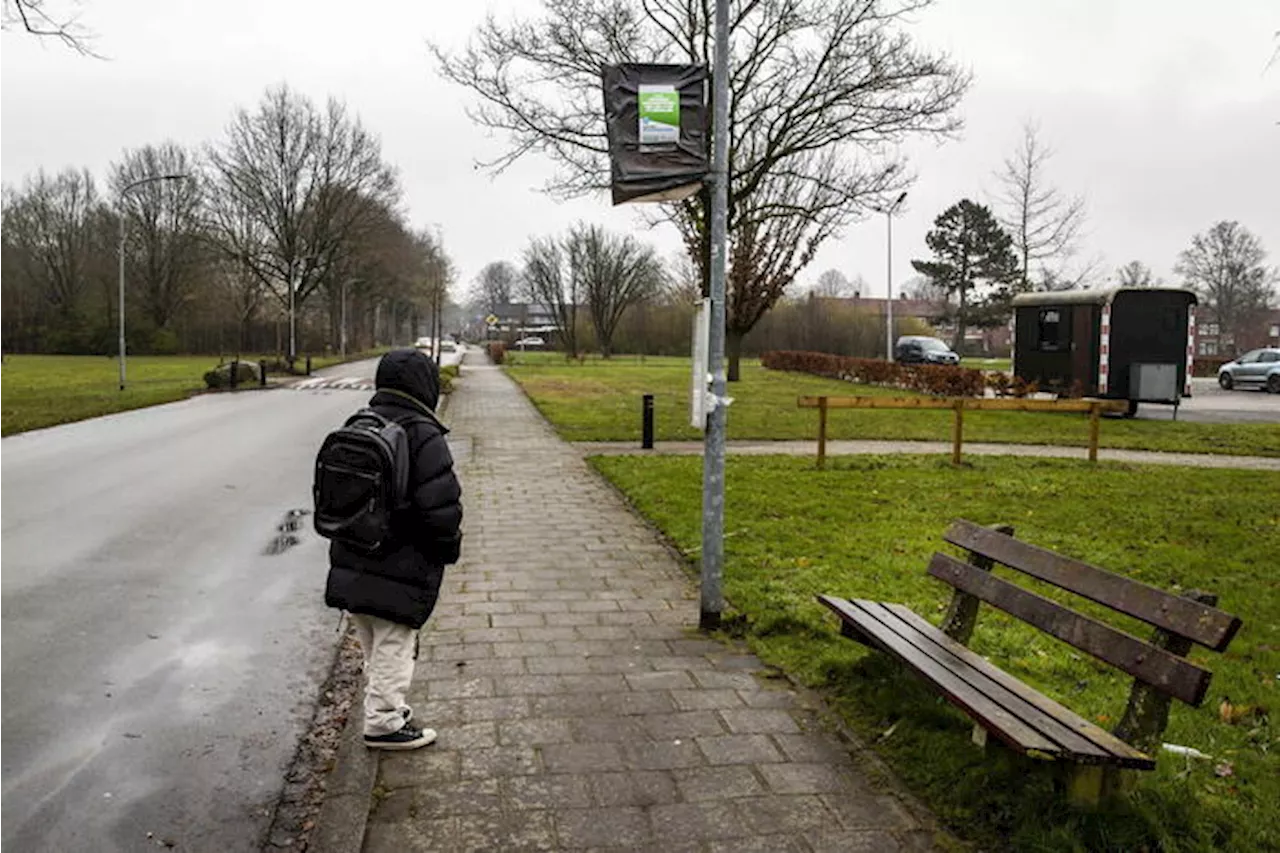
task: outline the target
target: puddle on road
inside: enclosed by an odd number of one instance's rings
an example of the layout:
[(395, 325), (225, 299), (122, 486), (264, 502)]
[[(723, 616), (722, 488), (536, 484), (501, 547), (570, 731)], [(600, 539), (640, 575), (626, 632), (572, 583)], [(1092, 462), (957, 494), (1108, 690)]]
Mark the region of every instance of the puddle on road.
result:
[(264, 550), (265, 555), (279, 555), (301, 542), (298, 533), (304, 524), (303, 519), (310, 514), (310, 510), (300, 509), (291, 509), (285, 515), (283, 520), (277, 527), (277, 534), (268, 544)]

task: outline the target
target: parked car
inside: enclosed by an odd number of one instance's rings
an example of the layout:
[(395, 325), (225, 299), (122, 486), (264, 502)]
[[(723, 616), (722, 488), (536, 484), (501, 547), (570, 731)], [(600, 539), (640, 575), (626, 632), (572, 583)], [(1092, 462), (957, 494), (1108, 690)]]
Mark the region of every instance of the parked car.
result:
[(440, 353), (453, 353), (458, 351), (458, 346), (456, 342), (449, 340), (443, 340), (440, 345)]
[(535, 337), (528, 337), (517, 340), (514, 344), (515, 347), (523, 348), (528, 347), (540, 347), (545, 345), (545, 341), (543, 338), (534, 336)]
[(1257, 388), (1280, 394), (1280, 348), (1262, 348), (1249, 351), (1222, 366), (1218, 373), (1218, 382), (1223, 389), (1230, 390), (1234, 388)]
[(949, 348), (944, 342), (937, 338), (924, 336), (904, 336), (898, 339), (895, 348), (895, 361), (902, 364), (932, 364), (955, 365), (959, 363), (961, 357)]

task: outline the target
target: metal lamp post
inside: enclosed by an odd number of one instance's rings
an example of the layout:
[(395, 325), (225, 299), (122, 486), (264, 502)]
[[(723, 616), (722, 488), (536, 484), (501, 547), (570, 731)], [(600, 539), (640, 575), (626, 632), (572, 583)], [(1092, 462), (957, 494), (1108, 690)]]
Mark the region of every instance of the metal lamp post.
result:
[(138, 187), (155, 182), (187, 179), (189, 175), (181, 173), (149, 176), (135, 181), (124, 187), (120, 194), (121, 208), (119, 214), (120, 221), (119, 244), (118, 312), (119, 316), (118, 342), (119, 356), (119, 391), (124, 392), (126, 385), (126, 352), (125, 301), (125, 259), (126, 217), (123, 203), (128, 193)]
[(887, 280), (886, 321), (886, 357), (888, 361), (893, 361), (894, 355), (892, 272), (892, 218), (907, 197), (907, 192), (903, 191), (892, 204), (884, 207), (874, 207), (873, 209), (886, 215), (887, 234), (886, 274)]

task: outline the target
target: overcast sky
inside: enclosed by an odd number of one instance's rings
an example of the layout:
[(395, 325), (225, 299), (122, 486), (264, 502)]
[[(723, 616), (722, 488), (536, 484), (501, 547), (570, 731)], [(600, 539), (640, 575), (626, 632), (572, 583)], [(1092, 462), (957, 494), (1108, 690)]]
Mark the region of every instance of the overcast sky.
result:
[[(123, 149), (170, 139), (192, 147), (219, 137), (236, 107), (255, 105), (267, 87), (283, 80), (319, 101), (331, 94), (346, 101), (383, 140), (385, 157), (399, 168), (412, 225), (440, 226), (464, 286), (488, 260), (517, 259), (530, 235), (550, 233), (582, 218), (641, 233), (667, 256), (678, 249), (672, 230), (645, 231), (634, 209), (610, 207), (605, 197), (559, 204), (538, 192), (550, 168), (534, 158), (493, 179), (475, 170), (473, 162), (502, 149), (464, 117), (467, 94), (436, 79), (424, 42), (460, 45), (489, 8), (506, 17), (537, 10), (536, 0), (434, 2), (391, 0), (360, 5), (332, 0), (84, 0), (81, 22), (96, 33), (95, 47), (110, 61), (93, 60), (11, 30), (3, 33), (0, 170), (5, 183), (16, 183), (38, 168), (89, 167), (100, 179)], [(1192, 235), (1220, 219), (1236, 219), (1257, 234), (1280, 264), (1280, 60), (1267, 70), (1280, 31), (1280, 4), (1273, 0), (943, 0), (920, 17), (912, 32), (926, 44), (946, 50), (974, 73), (976, 82), (960, 108), (967, 124), (960, 139), (909, 148), (919, 178), (894, 228), (894, 278), (899, 284), (910, 275), (909, 260), (925, 256), (924, 235), (938, 212), (966, 195), (983, 201), (994, 188), (992, 173), (1017, 142), (1024, 119), (1038, 120), (1043, 140), (1056, 149), (1049, 175), (1066, 192), (1086, 196), (1089, 214), (1084, 254), (1101, 258), (1108, 270), (1130, 259), (1143, 260), (1165, 279)], [(864, 276), (871, 294), (885, 293), (885, 222), (878, 217), (854, 225), (825, 248), (800, 280), (805, 285), (829, 267)]]

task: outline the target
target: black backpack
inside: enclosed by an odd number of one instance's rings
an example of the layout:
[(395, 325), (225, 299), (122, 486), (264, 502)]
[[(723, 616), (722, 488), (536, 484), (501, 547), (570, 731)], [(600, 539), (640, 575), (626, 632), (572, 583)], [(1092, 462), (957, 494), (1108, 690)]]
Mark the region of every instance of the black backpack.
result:
[(327, 436), (317, 456), (313, 492), (315, 505), (314, 526), (318, 534), (368, 553), (377, 552), (392, 535), (392, 514), (406, 505), (411, 462), (407, 434), (401, 423), (388, 419), (369, 407), (354, 414), (340, 427)]

